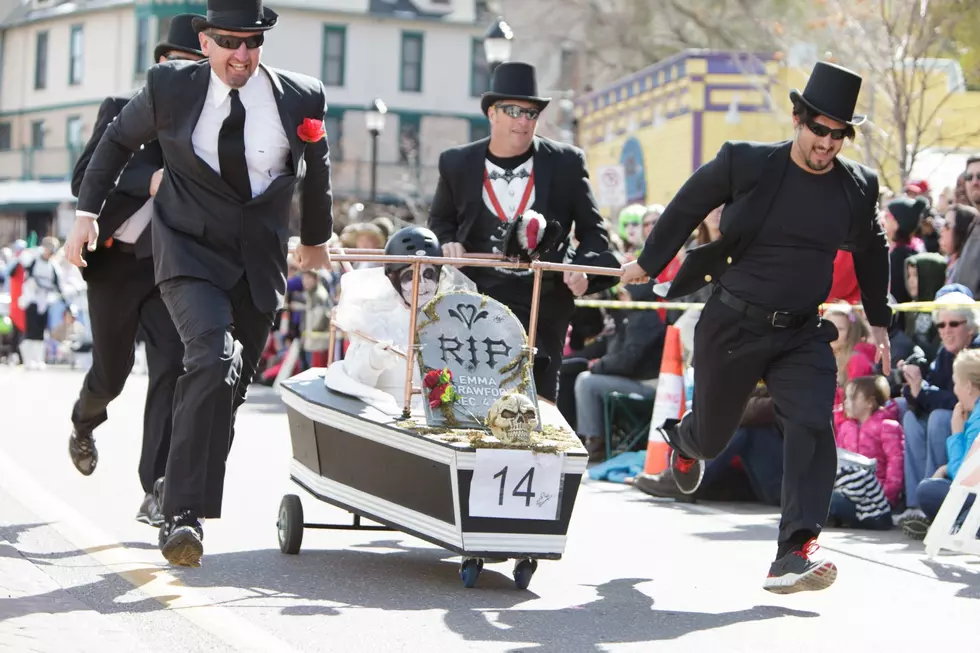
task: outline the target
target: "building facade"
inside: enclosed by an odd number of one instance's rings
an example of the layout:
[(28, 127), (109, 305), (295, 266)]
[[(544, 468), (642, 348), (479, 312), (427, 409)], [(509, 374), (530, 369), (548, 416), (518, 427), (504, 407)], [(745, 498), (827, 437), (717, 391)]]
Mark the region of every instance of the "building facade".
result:
[[(488, 21), (476, 0), (287, 0), (269, 5), (280, 15), (279, 24), (268, 33), (262, 55), (264, 63), (321, 78), (327, 92), (327, 132), (332, 151), (334, 187), (338, 196), (367, 199), (373, 172), (377, 175), (378, 199), (425, 201), (432, 195), (437, 178), (436, 161), (441, 150), (488, 134), (487, 119), (479, 114), (479, 95), (487, 89), (488, 75), (481, 40)], [(0, 25), (0, 243), (29, 232), (64, 234), (72, 219), (73, 203), (68, 182), (74, 163), (92, 132), (99, 105), (107, 95), (133, 93), (143, 84), (155, 44), (166, 35), (171, 16), (184, 12), (205, 13), (205, 4), (154, 0), (28, 0), (10, 9)], [(377, 97), (388, 106), (385, 128), (379, 136), (376, 167), (364, 113)]]

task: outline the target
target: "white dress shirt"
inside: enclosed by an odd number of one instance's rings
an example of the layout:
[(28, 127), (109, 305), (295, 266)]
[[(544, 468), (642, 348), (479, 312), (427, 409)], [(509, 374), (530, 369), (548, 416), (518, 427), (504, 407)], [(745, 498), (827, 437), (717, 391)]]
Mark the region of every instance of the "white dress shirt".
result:
[[(485, 161), (486, 171), (495, 195), (508, 221), (513, 220), (527, 187), (533, 167), (533, 157), (511, 170), (509, 178), (501, 177), (509, 172), (488, 160)], [(496, 210), (484, 185), (482, 195), (484, 203), (493, 215), (498, 215)], [(532, 187), (525, 210), (531, 209), (535, 200), (535, 189)]]
[[(275, 179), (286, 172), (290, 149), (268, 75), (258, 68), (251, 78), (238, 92), (246, 113), (244, 133), (246, 160), (253, 197), (262, 194)], [(211, 70), (207, 97), (193, 132), (192, 141), (195, 153), (216, 172), (220, 175), (220, 168), (218, 156), (218, 139), (220, 130), (231, 109), (230, 88)], [(76, 215), (97, 218), (95, 214), (76, 210)], [(131, 233), (130, 225), (124, 224), (119, 230)], [(144, 206), (134, 217), (148, 207)]]

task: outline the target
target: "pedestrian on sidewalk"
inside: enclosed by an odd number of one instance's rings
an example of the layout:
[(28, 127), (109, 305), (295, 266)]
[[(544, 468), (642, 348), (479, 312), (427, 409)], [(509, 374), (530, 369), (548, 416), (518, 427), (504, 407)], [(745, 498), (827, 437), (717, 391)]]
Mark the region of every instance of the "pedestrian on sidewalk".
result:
[(724, 451), (739, 424), (749, 396), (760, 379), (766, 381), (785, 440), (782, 511), (776, 556), (763, 587), (774, 593), (827, 589), (836, 579), (837, 567), (821, 553), (816, 540), (827, 520), (837, 465), (832, 415), (838, 368), (830, 345), (838, 336), (834, 323), (821, 319), (817, 310), (831, 288), (835, 255), (840, 248), (851, 250), (866, 313), (886, 376), (890, 370), (888, 332), (891, 314), (887, 301), (889, 267), (887, 243), (877, 218), (878, 178), (873, 170), (839, 156), (845, 138), (852, 138), (865, 117), (854, 113), (862, 80), (857, 74), (833, 64), (818, 61), (802, 94), (792, 90), (794, 139), (779, 143), (725, 142), (715, 158), (698, 169), (673, 198), (654, 227), (637, 261), (624, 266), (623, 283), (635, 283), (660, 274), (708, 212), (722, 203), (721, 239), (689, 251), (682, 267), (663, 294), (669, 299), (689, 294), (710, 283), (714, 287), (698, 325), (694, 345), (695, 387), (693, 409), (679, 421), (671, 420), (661, 428), (671, 448), (671, 470), (681, 492), (694, 493), (703, 478), (704, 462)]
[(326, 103), (322, 82), (304, 75), (270, 68), (259, 62), (265, 33), (276, 25), (279, 16), (259, 0), (208, 0), (206, 17), (191, 21), (206, 59), (200, 62), (168, 62), (149, 69), (146, 84), (107, 129), (88, 166), (77, 203), (78, 215), (96, 216), (120, 172), (140, 145), (157, 138), (166, 163), (155, 201), (152, 235), (156, 282), (185, 347), (184, 372), (176, 384), (172, 440), (167, 464), (160, 543), (162, 553), (173, 565), (198, 566), (203, 554), (203, 518), (220, 518), (226, 462), (233, 438), (235, 414), (244, 401), (262, 350), (285, 295), (290, 206), (298, 183), (305, 180), (300, 189), (300, 242), (294, 256), (302, 269), (320, 269), (329, 262), (326, 244), (332, 233), (332, 200), (328, 148), (324, 126)]
[[(153, 526), (161, 526), (164, 520), (161, 508), (163, 482), (171, 438), (173, 401), (178, 378), (183, 372), (183, 345), (155, 282), (151, 239), (154, 199), (163, 177), (164, 159), (159, 141), (151, 141), (133, 155), (105, 202), (97, 219), (81, 215), (77, 217), (65, 250), (84, 254), (80, 269), (86, 282), (92, 335), (92, 362), (72, 411), (72, 430), (68, 450), (75, 468), (86, 477), (94, 472), (99, 461), (93, 431), (108, 419), (106, 407), (120, 395), (133, 367), (137, 332), (143, 327), (149, 380), (144, 411), (142, 449), (138, 470), (144, 498), (135, 519)], [(191, 25), (195, 14), (174, 15), (166, 39), (155, 46), (154, 59), (159, 63), (178, 60), (197, 61), (204, 58), (197, 35)], [(75, 166), (71, 183), (74, 196), (78, 197), (87, 169), (103, 135), (131, 98), (111, 95), (103, 101), (90, 139)], [(94, 240), (97, 248), (83, 253), (81, 246)]]

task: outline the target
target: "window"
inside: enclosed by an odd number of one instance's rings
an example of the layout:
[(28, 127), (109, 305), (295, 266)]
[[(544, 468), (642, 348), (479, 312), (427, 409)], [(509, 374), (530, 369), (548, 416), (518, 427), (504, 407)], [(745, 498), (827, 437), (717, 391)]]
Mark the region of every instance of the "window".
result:
[(489, 121), (483, 117), (479, 119), (470, 120), (470, 141), (474, 142), (490, 136), (490, 130)]
[(157, 42), (168, 41), (169, 29), (172, 21), (172, 17), (157, 17), (157, 36), (155, 40)]
[(403, 32), (401, 46), (401, 65), (400, 90), (407, 92), (422, 92), (422, 72), (423, 38), (422, 33)]
[(84, 144), (82, 141), (82, 120), (81, 116), (68, 116), (66, 126), (66, 144), (69, 150), (76, 151), (81, 149)]
[(342, 26), (329, 26), (324, 26), (323, 45), (322, 80), (325, 86), (340, 87), (344, 86), (345, 75), (346, 28)]
[(81, 84), (83, 77), (83, 72), (84, 62), (83, 58), (84, 50), (84, 44), (83, 27), (79, 25), (71, 27), (70, 41), (69, 85), (76, 85)]
[(420, 116), (402, 115), (399, 118), (399, 162), (404, 165), (409, 165), (413, 166), (418, 165), (420, 158)]
[(141, 75), (145, 73), (148, 68), (150, 56), (149, 37), (149, 17), (141, 17), (137, 19), (137, 27), (136, 46), (134, 71), (136, 75)]
[(342, 116), (335, 116), (327, 115), (325, 121), (325, 129), (326, 131), (331, 160), (338, 161), (343, 160), (343, 149), (342, 145), (343, 135), (343, 120)]
[(45, 129), (43, 120), (39, 120), (31, 122), (31, 148), (36, 149), (44, 149), (44, 141)]
[(12, 146), (11, 137), (12, 139), (12, 133), (11, 124), (9, 123), (0, 123), (0, 151), (9, 151)]
[(490, 76), (482, 39), (473, 38), (471, 46), (471, 86), (470, 93), (472, 97), (478, 97), (489, 90)]
[(39, 91), (47, 88), (47, 65), (48, 43), (48, 32), (45, 31), (36, 33), (35, 72), (34, 88)]

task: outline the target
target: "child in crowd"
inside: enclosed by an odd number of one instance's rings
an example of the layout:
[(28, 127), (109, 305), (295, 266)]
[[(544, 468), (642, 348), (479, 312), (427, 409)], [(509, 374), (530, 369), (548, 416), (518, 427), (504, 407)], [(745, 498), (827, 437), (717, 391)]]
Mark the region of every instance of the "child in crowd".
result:
[[(830, 513), (849, 527), (880, 529), (891, 528), (891, 509), (897, 508), (904, 483), (904, 433), (897, 419), (897, 407), (890, 399), (890, 386), (883, 376), (863, 376), (848, 381), (845, 392), (845, 419), (837, 429), (837, 443), (839, 448), (865, 457), (875, 462), (874, 479), (869, 476), (858, 483), (853, 478), (850, 488), (836, 488)], [(863, 512), (861, 503), (870, 504), (869, 497), (881, 491), (887, 503), (879, 502), (877, 507)]]
[(834, 422), (837, 429), (846, 418), (844, 414), (844, 389), (849, 379), (872, 375), (874, 371), (875, 347), (867, 342), (870, 335), (870, 330), (864, 318), (846, 305), (839, 307), (831, 307), (824, 312), (823, 318), (834, 323), (838, 331), (838, 336), (831, 346), (837, 362), (838, 375), (837, 379), (838, 385), (834, 409)]

